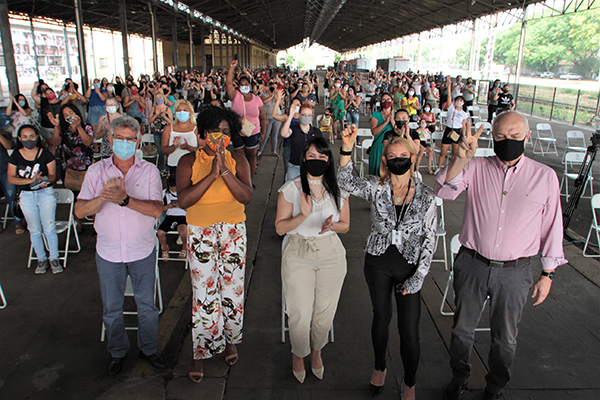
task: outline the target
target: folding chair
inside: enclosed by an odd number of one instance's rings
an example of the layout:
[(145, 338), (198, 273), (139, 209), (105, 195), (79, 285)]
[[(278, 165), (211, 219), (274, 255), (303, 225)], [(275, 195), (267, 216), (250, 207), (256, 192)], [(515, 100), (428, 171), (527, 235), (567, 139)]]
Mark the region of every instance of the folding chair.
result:
[[(430, 139), (430, 146), (433, 150), (434, 158), (433, 162), (436, 166), (437, 164), (436, 157), (439, 157), (441, 154), (441, 141), (443, 137), (443, 132), (439, 131), (436, 131), (431, 134)], [(436, 139), (440, 141), (440, 148), (436, 147), (435, 143)]]
[[(155, 239), (156, 256), (155, 269), (155, 274), (154, 301), (158, 303), (159, 315), (163, 310), (163, 306), (162, 295), (159, 270), (158, 261), (160, 246), (156, 237)], [(132, 284), (129, 274), (127, 277), (125, 292), (124, 295), (127, 297), (134, 297), (134, 293)], [(127, 316), (138, 315), (137, 310), (135, 311), (124, 310), (123, 315)], [(103, 342), (105, 338), (105, 333), (106, 329), (104, 323), (102, 323), (101, 334), (101, 342)], [(125, 330), (138, 330), (138, 326), (125, 326)]]
[(600, 241), (599, 228), (596, 214), (596, 210), (600, 208), (600, 194), (597, 194), (592, 197), (591, 201), (592, 213), (593, 218), (591, 223), (583, 250), (583, 257), (600, 257), (600, 254), (592, 255), (586, 253), (587, 248), (590, 243), (590, 238), (593, 230), (595, 234), (597, 240), (595, 246), (600, 247)]
[[(286, 343), (286, 337), (285, 332), (289, 331), (289, 327), (287, 325), (286, 315), (287, 311), (286, 305), (285, 294), (282, 288), (282, 303), (281, 326), (281, 339), (282, 343)], [(330, 342), (334, 343), (334, 328), (333, 321), (329, 332), (329, 334)]]
[(439, 259), (432, 259), (432, 262), (444, 263), (445, 270), (448, 270), (447, 253), (446, 235), (444, 214), (443, 199), (437, 196), (435, 197), (436, 205), (438, 212), (438, 225), (436, 229), (436, 235), (434, 249), (434, 255), (437, 250), (437, 247), (441, 237), (441, 239), (443, 246), (443, 258)]
[[(93, 141), (93, 145), (96, 146), (98, 146), (99, 150), (101, 150), (102, 142), (102, 138), (98, 139), (96, 139)], [(93, 156), (94, 160), (99, 160), (101, 157), (102, 156), (100, 151), (95, 151)]]
[(325, 108), (327, 108), (329, 107), (329, 103), (330, 95), (328, 90), (325, 90), (324, 93), (324, 103)]
[[(536, 125), (536, 137), (534, 141), (533, 150), (533, 154), (541, 154), (543, 157), (545, 153), (553, 153), (558, 155), (556, 144), (556, 140), (553, 135), (552, 129), (550, 124), (544, 123), (540, 123)], [(545, 143), (548, 144), (544, 153), (543, 144)], [(538, 142), (540, 146), (540, 150), (536, 152)], [(550, 146), (554, 146), (554, 151), (550, 151)]]
[(446, 122), (447, 116), (447, 111), (440, 111), (439, 115), (439, 119), (437, 119), (438, 123), (439, 123), (439, 127), (438, 127), (440, 130), (445, 129), (446, 124), (447, 126), (447, 120)]
[(415, 130), (419, 128), (419, 124), (415, 122), (410, 122), (408, 123), (409, 129)]
[(141, 159), (139, 160), (143, 159), (143, 151), (141, 149), (137, 149), (135, 152), (135, 154), (136, 158)]
[[(153, 134), (147, 133), (149, 134), (146, 134), (142, 135), (141, 143), (141, 147), (148, 146), (156, 146), (155, 143)], [(159, 154), (157, 148), (157, 152), (155, 156), (143, 156), (143, 150), (142, 153), (142, 158), (146, 159), (151, 158), (149, 159), (154, 158), (155, 160), (155, 165), (159, 166), (158, 165)]]
[(468, 106), (467, 109), (470, 112), (472, 121), (476, 123), (480, 121), (481, 120), (480, 109), (478, 106), (474, 105), (472, 106)]
[[(181, 249), (186, 251), (186, 255), (185, 259), (180, 259), (178, 256), (180, 252), (176, 250), (169, 250), (169, 254), (176, 254), (177, 257), (173, 258), (169, 256), (168, 258), (163, 258), (161, 253), (163, 252), (160, 248), (160, 243), (157, 244), (159, 250), (157, 256), (159, 261), (174, 261), (185, 262), (185, 269), (187, 270), (189, 266), (189, 252), (186, 246)], [(165, 235), (176, 235), (179, 237), (179, 233), (176, 231), (167, 231)], [(155, 231), (158, 231), (159, 226), (161, 221), (162, 223), (162, 218), (157, 220), (155, 226)], [(166, 193), (166, 189), (163, 189), (162, 198), (164, 198)], [(179, 238), (177, 244), (179, 244)], [(157, 239), (158, 241), (158, 236)]]
[(2, 197), (0, 200), (4, 200), (6, 203), (5, 210), (3, 218), (2, 227), (4, 229), (6, 229), (7, 221), (9, 219), (13, 219), (15, 218), (11, 216), (11, 217), (8, 216), (11, 205), (10, 205), (5, 197)]
[(494, 149), (488, 148), (477, 148), (476, 150), (475, 157), (486, 157), (495, 155)]
[(357, 148), (359, 148), (361, 153), (360, 158), (360, 167), (359, 174), (360, 178), (365, 176), (364, 172), (365, 166), (366, 164), (367, 172), (367, 176), (368, 174), (369, 157), (367, 153), (366, 155), (366, 150), (367, 150), (372, 146), (373, 140), (371, 139), (367, 139), (363, 140), (360, 147)]
[(587, 148), (585, 144), (585, 137), (582, 131), (566, 131), (566, 145), (565, 149), (563, 153), (562, 162), (564, 165), (565, 161), (565, 156), (569, 151), (576, 152), (586, 152)]
[[(55, 227), (57, 235), (66, 231), (65, 250), (59, 250), (59, 254), (63, 253), (63, 256), (59, 256), (59, 260), (63, 260), (63, 269), (67, 267), (68, 253), (78, 253), (81, 251), (81, 247), (77, 229), (77, 225), (73, 213), (74, 202), (75, 202), (74, 194), (71, 190), (62, 188), (55, 188), (54, 191), (57, 201), (57, 207), (60, 205), (69, 205), (68, 221), (59, 221), (55, 220)], [(33, 246), (31, 243), (27, 268), (30, 268), (32, 261), (38, 259), (34, 252)], [(70, 238), (72, 230), (76, 239), (77, 249), (75, 250), (69, 250)], [(45, 246), (48, 248), (46, 237), (42, 234)]]
[[(461, 245), (458, 234), (455, 234), (451, 240), (451, 250), (450, 269), (447, 282), (444, 290), (444, 294), (442, 300), (440, 308), (440, 313), (445, 316), (453, 316), (455, 311), (444, 311), (444, 306), (445, 306), (451, 282), (453, 280), (454, 270), (453, 266), (455, 257), (460, 249)], [(475, 330), (476, 332), (485, 331), (490, 331), (490, 328), (476, 328)], [(489, 299), (489, 295), (484, 302), (481, 312), (482, 314)]]
[(358, 95), (361, 99), (361, 101), (359, 107), (359, 111), (364, 115), (366, 115), (366, 94), (364, 93), (358, 93)]
[[(577, 152), (566, 152), (564, 159), (564, 171), (560, 186), (561, 196), (564, 195), (566, 196), (566, 201), (569, 202), (569, 190), (568, 183), (569, 179), (576, 180), (579, 174), (578, 170), (582, 163), (585, 157), (585, 153)], [(584, 193), (589, 183), (590, 193), (590, 197), (582, 196), (582, 198), (592, 198), (593, 194), (593, 182), (589, 181), (593, 181), (592, 170), (590, 168), (590, 173), (586, 180), (582, 193)], [(564, 183), (565, 191), (563, 195), (562, 189)], [(577, 171), (574, 169), (577, 168)]]
[(316, 116), (316, 125), (315, 125), (318, 129), (320, 126), (320, 122), (324, 116), (324, 114), (320, 114)]
[(491, 148), (492, 148), (493, 140), (493, 138), (491, 134), (492, 127), (490, 123), (486, 122), (477, 122), (475, 125), (475, 132), (477, 132), (481, 125), (482, 127), (483, 125), (484, 129), (479, 138), (480, 141), (487, 141), (488, 146), (486, 147)]
[(1, 285), (0, 283), (0, 298), (2, 302), (2, 306), (1, 304), (0, 309), (4, 309), (7, 305), (7, 301)]

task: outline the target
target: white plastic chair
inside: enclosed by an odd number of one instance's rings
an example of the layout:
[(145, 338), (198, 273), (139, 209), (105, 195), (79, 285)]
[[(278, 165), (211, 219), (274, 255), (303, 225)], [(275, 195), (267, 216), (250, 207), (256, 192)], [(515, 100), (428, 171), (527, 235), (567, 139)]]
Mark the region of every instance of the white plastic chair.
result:
[(13, 219), (15, 218), (11, 216), (11, 217), (8, 216), (11, 205), (10, 205), (5, 197), (2, 197), (0, 200), (4, 200), (6, 203), (6, 205), (5, 210), (3, 218), (2, 227), (4, 229), (6, 229), (7, 221), (9, 219)]
[[(153, 134), (147, 133), (149, 134), (146, 134), (142, 135), (141, 144), (142, 148), (144, 146), (156, 146), (155, 143)], [(159, 154), (157, 148), (157, 154), (154, 156), (143, 157), (143, 150), (142, 153), (142, 158), (150, 159), (153, 158), (155, 159), (155, 165), (159, 166), (158, 165)]]
[(468, 105), (467, 110), (472, 113), (471, 117), (472, 121), (477, 123), (478, 122), (481, 120), (480, 109), (478, 106), (474, 105), (473, 106), (469, 106)]
[[(100, 148), (101, 148), (102, 142), (102, 138), (98, 139), (95, 139), (93, 142), (94, 145), (99, 147)], [(101, 153), (99, 150), (98, 152), (94, 152), (93, 158), (96, 160), (100, 159), (101, 157)]]
[(600, 194), (596, 194), (591, 198), (592, 216), (593, 216), (583, 250), (583, 256), (592, 258), (595, 257), (600, 257), (600, 254), (591, 255), (586, 253), (586, 251), (590, 242), (591, 235), (593, 230), (595, 234), (596, 238), (596, 247), (600, 246), (600, 239), (598, 223), (596, 214), (596, 210), (600, 209)]
[[(282, 289), (282, 303), (281, 326), (281, 339), (282, 343), (286, 343), (286, 337), (285, 333), (290, 330), (289, 329), (286, 322), (287, 322), (286, 316), (287, 310), (286, 305), (285, 294)], [(333, 321), (329, 332), (330, 343), (334, 343), (334, 328)]]
[[(569, 189), (568, 185), (569, 179), (574, 180), (579, 176), (578, 171), (585, 157), (586, 153), (576, 152), (567, 152), (564, 157), (564, 171), (560, 186), (561, 195), (566, 196), (566, 201), (569, 202)], [(585, 193), (586, 188), (589, 186), (590, 190), (590, 197), (582, 196), (582, 198), (593, 198), (593, 182), (592, 169), (590, 169), (589, 175), (584, 185), (582, 193)], [(565, 188), (565, 192), (562, 191), (563, 184)]]
[(410, 122), (408, 123), (409, 129), (415, 130), (419, 128), (419, 127), (418, 123), (414, 122)]
[(475, 157), (486, 157), (495, 155), (494, 149), (488, 148), (477, 148), (476, 150)]
[(141, 149), (137, 149), (135, 152), (135, 154), (136, 158), (141, 159), (139, 160), (143, 159), (143, 151)]
[[(437, 164), (436, 158), (438, 158), (438, 160), (441, 153), (441, 141), (443, 137), (443, 132), (439, 131), (436, 131), (431, 134), (430, 139), (430, 147), (432, 148), (434, 156), (434, 160), (433, 161), (436, 166)], [(440, 146), (438, 149), (435, 144), (436, 139), (440, 141)]]
[(320, 114), (316, 116), (316, 123), (315, 125), (318, 129), (320, 126), (320, 122), (324, 116), (324, 114)]
[(475, 125), (475, 132), (477, 132), (481, 125), (482, 127), (483, 125), (484, 129), (479, 138), (480, 141), (486, 141), (488, 145), (486, 146), (491, 149), (493, 142), (493, 138), (491, 134), (492, 127), (490, 123), (486, 122), (477, 122)]
[[(156, 258), (155, 267), (155, 274), (154, 301), (158, 303), (159, 314), (162, 313), (163, 309), (162, 293), (161, 289), (160, 276), (158, 263), (158, 259), (160, 248), (157, 237), (155, 237)], [(130, 276), (128, 274), (126, 282), (126, 286), (124, 296), (129, 297), (134, 297), (134, 293), (132, 284)], [(124, 310), (123, 315), (129, 316), (138, 315), (137, 310), (135, 311)], [(105, 338), (105, 333), (106, 329), (104, 323), (102, 323), (101, 334), (101, 342), (103, 342)], [(137, 326), (125, 326), (126, 331), (130, 330), (134, 331), (139, 329)]]
[(439, 115), (439, 119), (436, 120), (439, 121), (439, 129), (446, 129), (444, 128), (447, 124), (447, 111), (440, 111)]
[(364, 170), (367, 169), (367, 176), (368, 174), (369, 157), (366, 151), (372, 146), (373, 140), (374, 139), (364, 139), (359, 147), (361, 153), (360, 158), (360, 167), (359, 174), (360, 178), (365, 176)]
[(7, 301), (1, 285), (0, 283), (0, 298), (2, 301), (2, 306), (1, 304), (0, 309), (4, 309), (7, 305)]
[[(440, 307), (440, 313), (445, 316), (454, 316), (454, 311), (450, 311), (446, 312), (444, 309), (449, 291), (450, 285), (453, 279), (454, 271), (454, 260), (460, 249), (461, 245), (458, 233), (452, 237), (451, 242), (451, 250), (450, 269), (442, 300)], [(485, 331), (490, 331), (490, 328), (476, 328), (475, 330), (476, 332)], [(482, 314), (489, 298), (488, 296), (484, 302), (481, 312)]]
[(436, 196), (435, 199), (438, 212), (438, 225), (436, 229), (436, 235), (434, 249), (434, 255), (437, 250), (437, 247), (440, 240), (441, 239), (443, 246), (443, 258), (439, 259), (434, 258), (431, 262), (443, 263), (445, 270), (448, 270), (447, 253), (446, 235), (445, 222), (443, 200), (442, 198)]
[[(59, 256), (59, 260), (63, 260), (63, 269), (67, 267), (68, 253), (78, 253), (81, 251), (81, 247), (77, 229), (77, 224), (73, 214), (73, 210), (75, 199), (74, 194), (71, 190), (62, 188), (55, 188), (54, 191), (56, 197), (57, 207), (60, 205), (69, 205), (68, 221), (59, 221), (55, 220), (55, 227), (57, 235), (66, 231), (65, 250), (59, 250), (59, 254), (63, 253), (63, 256)], [(30, 250), (27, 268), (30, 268), (32, 261), (38, 259), (34, 252), (33, 245), (30, 245)], [(76, 250), (70, 250), (69, 248), (71, 232), (73, 232), (76, 240), (77, 248)], [(44, 234), (41, 234), (46, 248), (48, 248), (47, 241)]]
[(587, 148), (585, 144), (585, 137), (582, 131), (566, 131), (566, 146), (563, 154), (562, 161), (563, 165), (565, 162), (565, 155), (569, 152), (586, 152)]
[[(162, 250), (159, 250), (157, 255), (159, 261), (172, 261), (185, 262), (185, 269), (187, 270), (189, 266), (189, 252), (186, 245), (181, 249), (186, 251), (186, 255), (185, 259), (180, 259), (178, 256), (180, 251), (174, 250), (169, 250), (169, 254), (175, 254), (178, 255), (174, 257), (162, 258)], [(168, 235), (174, 235), (178, 236), (178, 240), (180, 240), (178, 231), (169, 231), (165, 233)], [(155, 226), (155, 230), (157, 231), (160, 225), (159, 220), (157, 220)], [(166, 189), (163, 189), (162, 198), (164, 198), (166, 193)], [(159, 249), (160, 249), (160, 244), (158, 244)], [(181, 244), (178, 241), (177, 244)], [(158, 236), (157, 239), (158, 241)]]
[[(552, 130), (551, 125), (546, 123), (540, 123), (536, 125), (536, 136), (534, 141), (533, 150), (533, 154), (541, 154), (543, 157), (545, 153), (553, 153), (558, 155), (556, 144), (556, 140), (554, 137)], [(539, 142), (540, 148), (536, 153), (536, 149)], [(544, 143), (548, 144), (544, 152)], [(549, 150), (552, 145), (555, 151)]]

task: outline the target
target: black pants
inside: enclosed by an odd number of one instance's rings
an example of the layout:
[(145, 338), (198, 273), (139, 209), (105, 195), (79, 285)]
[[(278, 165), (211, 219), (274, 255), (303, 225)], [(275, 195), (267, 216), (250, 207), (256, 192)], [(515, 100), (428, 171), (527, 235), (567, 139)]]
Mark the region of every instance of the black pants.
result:
[(400, 350), (404, 371), (404, 380), (406, 385), (410, 387), (415, 385), (420, 355), (419, 324), (421, 309), (421, 298), (420, 293), (404, 295), (396, 292), (396, 286), (402, 283), (415, 272), (416, 266), (408, 263), (399, 253), (396, 247), (392, 245), (387, 250), (385, 254), (378, 256), (366, 255), (364, 271), (369, 290), (373, 308), (373, 318), (371, 330), (375, 359), (375, 369), (381, 371), (386, 370), (386, 355), (389, 336), (389, 326), (392, 316), (392, 294), (396, 297), (398, 328), (401, 341)]
[(498, 105), (494, 105), (488, 104), (488, 117), (487, 122), (491, 123), (492, 121), (493, 115), (496, 111), (498, 107)]

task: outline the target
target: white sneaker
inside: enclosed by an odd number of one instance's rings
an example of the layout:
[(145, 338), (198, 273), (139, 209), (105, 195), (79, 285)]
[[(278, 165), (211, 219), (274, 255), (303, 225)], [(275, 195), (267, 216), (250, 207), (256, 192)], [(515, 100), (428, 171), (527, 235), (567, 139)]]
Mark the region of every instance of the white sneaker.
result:
[(47, 271), (49, 264), (47, 259), (43, 259), (45, 260), (38, 260), (38, 264), (35, 271), (35, 274), (43, 274)]
[(62, 273), (64, 270), (62, 266), (60, 264), (59, 260), (55, 259), (51, 259), (50, 262), (52, 273), (55, 274)]

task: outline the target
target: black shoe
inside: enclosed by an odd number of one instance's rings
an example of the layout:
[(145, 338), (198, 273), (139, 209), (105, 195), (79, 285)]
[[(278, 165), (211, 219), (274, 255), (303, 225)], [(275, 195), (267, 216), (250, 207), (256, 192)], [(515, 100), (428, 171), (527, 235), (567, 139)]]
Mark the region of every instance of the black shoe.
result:
[(147, 361), (153, 366), (158, 369), (164, 369), (168, 367), (168, 363), (167, 362), (163, 356), (157, 353), (157, 352), (149, 356), (144, 354), (141, 350), (139, 353), (139, 358)]
[(379, 386), (373, 385), (371, 382), (370, 384), (370, 391), (373, 398), (379, 396), (383, 390), (384, 389), (384, 385)]
[(466, 383), (460, 384), (456, 381), (452, 380), (448, 385), (445, 390), (444, 395), (444, 400), (458, 400), (462, 395), (466, 387)]
[(120, 373), (122, 369), (123, 363), (127, 356), (125, 354), (125, 357), (119, 358), (114, 358), (116, 357), (111, 358), (111, 359), (108, 366), (108, 376), (114, 376)]
[(495, 394), (490, 392), (486, 389), (483, 395), (482, 400), (497, 400), (501, 399), (501, 394)]

